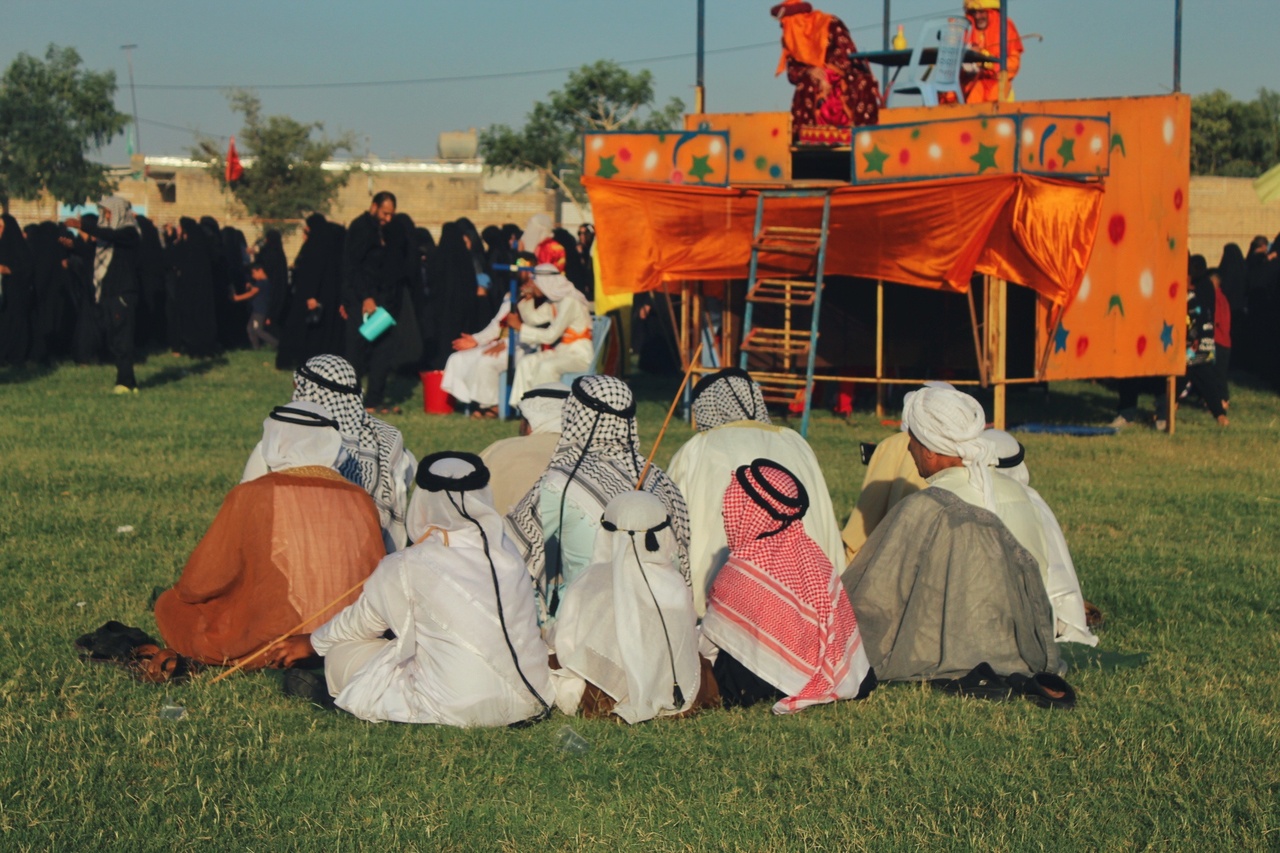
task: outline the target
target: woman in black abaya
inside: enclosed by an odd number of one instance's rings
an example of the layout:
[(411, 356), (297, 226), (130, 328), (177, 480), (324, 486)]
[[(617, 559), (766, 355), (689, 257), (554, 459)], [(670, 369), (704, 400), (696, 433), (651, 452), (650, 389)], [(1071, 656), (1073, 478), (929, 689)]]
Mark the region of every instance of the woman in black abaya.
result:
[(429, 369), (442, 370), (451, 352), (451, 343), (464, 332), (478, 332), (492, 317), (492, 312), (476, 322), (476, 294), (478, 286), (472, 254), (463, 237), (463, 231), (457, 222), (449, 222), (442, 226), (440, 242), (432, 256), (428, 276), (430, 292), (427, 302), (429, 318), (423, 325), (430, 327), (430, 346), (426, 354)]
[(214, 250), (210, 245), (207, 230), (193, 219), (182, 217), (176, 241), (166, 249), (166, 261), (174, 276), (174, 290), (172, 295), (175, 302), (173, 317), (178, 327), (177, 341), (183, 353), (200, 358), (215, 356), (219, 351), (216, 321), (216, 286), (214, 278)]
[(3, 301), (0, 305), (0, 360), (11, 365), (20, 365), (26, 362), (30, 345), (32, 286), (32, 260), (23, 232), (14, 218), (7, 213), (0, 217), (0, 297)]

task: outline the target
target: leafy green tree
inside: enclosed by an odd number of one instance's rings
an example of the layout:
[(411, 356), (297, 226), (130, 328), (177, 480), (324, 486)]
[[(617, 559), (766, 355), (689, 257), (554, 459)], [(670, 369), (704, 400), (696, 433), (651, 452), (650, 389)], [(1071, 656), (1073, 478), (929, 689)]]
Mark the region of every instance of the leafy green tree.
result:
[(1244, 177), (1255, 177), (1280, 162), (1280, 94), (1262, 88), (1255, 100), (1247, 102), (1238, 101), (1221, 89), (1192, 98), (1191, 170), (1193, 174)]
[[(229, 185), (226, 179), (226, 154), (219, 143), (207, 138), (200, 139), (192, 154), (209, 163), (209, 171), (244, 207), (251, 216), (267, 220), (295, 220), (311, 212), (326, 213), (339, 189), (347, 183), (352, 169), (326, 170), (322, 165), (340, 151), (353, 151), (354, 139), (349, 133), (334, 139), (323, 135), (323, 123), (303, 123), (287, 116), (263, 116), (260, 98), (250, 90), (236, 89), (228, 93), (231, 109), (243, 116), (243, 126), (237, 137), (237, 154), (244, 158), (242, 177)], [(284, 230), (291, 230), (297, 223), (283, 222)]]
[(482, 131), (478, 141), (479, 152), (491, 170), (528, 169), (538, 171), (547, 182), (578, 202), (586, 199), (580, 180), (582, 167), (582, 133), (594, 131), (669, 130), (679, 127), (685, 104), (675, 97), (660, 109), (654, 106), (655, 95), (652, 75), (647, 69), (633, 74), (610, 60), (601, 60), (571, 72), (564, 88), (549, 93), (547, 101), (535, 102), (523, 128), (516, 130), (506, 125), (494, 125)]
[(21, 52), (0, 78), (0, 196), (34, 200), (45, 190), (60, 200), (78, 202), (99, 197), (114, 188), (105, 165), (87, 160), (89, 152), (105, 146), (128, 125), (128, 117), (114, 108), (116, 84), (114, 71), (96, 72), (82, 69), (80, 55), (72, 48), (48, 47), (43, 61)]

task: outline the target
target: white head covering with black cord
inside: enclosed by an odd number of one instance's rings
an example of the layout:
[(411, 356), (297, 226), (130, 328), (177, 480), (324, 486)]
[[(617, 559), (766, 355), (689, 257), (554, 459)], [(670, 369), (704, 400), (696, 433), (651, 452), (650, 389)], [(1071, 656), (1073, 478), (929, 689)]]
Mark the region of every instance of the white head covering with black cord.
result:
[(270, 472), (317, 465), (338, 470), (344, 457), (343, 439), (336, 422), (322, 405), (307, 401), (298, 401), (286, 406), (276, 406), (263, 423), (263, 435), (260, 447), (264, 462)]
[(766, 424), (771, 423), (761, 389), (744, 369), (729, 367), (703, 377), (693, 388), (691, 408), (696, 427), (700, 431), (707, 431), (727, 423), (748, 420)]
[(561, 382), (553, 382), (537, 386), (526, 392), (521, 398), (519, 407), (521, 415), (529, 424), (531, 434), (558, 434), (562, 432), (562, 416), (564, 405), (570, 394), (569, 386)]
[[(646, 460), (637, 451), (634, 397), (629, 387), (617, 378), (594, 374), (576, 378), (564, 407), (562, 433), (546, 472), (507, 517), (511, 534), (539, 588), (540, 602), (550, 616), (555, 614), (563, 572), (558, 564), (548, 565), (540, 507), (543, 485), (552, 482), (561, 484), (564, 498), (574, 489), (576, 502), (585, 507), (593, 503), (601, 514), (610, 501), (621, 493), (634, 490)], [(689, 530), (687, 507), (678, 487), (657, 467), (651, 465), (641, 488), (657, 496), (667, 509), (677, 544), (681, 573), (687, 581), (689, 574), (688, 552)]]
[[(404, 527), (407, 486), (397, 481), (397, 473), (408, 451), (404, 448), (403, 437), (398, 429), (369, 415), (365, 410), (355, 370), (346, 359), (335, 355), (319, 355), (311, 358), (295, 372), (293, 401), (313, 401), (324, 407), (337, 422), (348, 449), (349, 457), (340, 471), (347, 479), (365, 489), (375, 501), (384, 532)], [(396, 542), (396, 548), (404, 544)]]
[(689, 708), (697, 696), (701, 676), (695, 611), (690, 591), (678, 568), (678, 550), (670, 519), (660, 499), (647, 492), (629, 491), (612, 498), (601, 519), (604, 532), (597, 537), (592, 565), (567, 586), (552, 636), (557, 660), (566, 673), (558, 679), (557, 696), (562, 712), (574, 714), (586, 683), (597, 686), (617, 702), (613, 712), (632, 725), (659, 716), (675, 715)]

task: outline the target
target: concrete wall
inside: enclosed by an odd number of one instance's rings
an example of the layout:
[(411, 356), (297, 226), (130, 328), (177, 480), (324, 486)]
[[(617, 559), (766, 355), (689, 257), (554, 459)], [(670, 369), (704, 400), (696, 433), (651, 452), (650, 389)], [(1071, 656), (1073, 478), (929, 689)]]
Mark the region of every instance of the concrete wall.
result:
[[(557, 214), (555, 193), (545, 189), (535, 173), (486, 174), (480, 161), (423, 161), (419, 162), (362, 164), (340, 191), (326, 216), (345, 225), (368, 208), (373, 194), (385, 190), (396, 194), (399, 210), (409, 214), (419, 226), (428, 227), (437, 238), (443, 223), (466, 216), (482, 230), (486, 225), (513, 222), (521, 226), (535, 213)], [(131, 171), (122, 168), (117, 192), (159, 225), (185, 217), (213, 216), (220, 224), (240, 228), (252, 244), (270, 224), (253, 221), (202, 164), (185, 158), (137, 157)], [(47, 197), (31, 202), (13, 201), (9, 208), (21, 224), (55, 217), (58, 206)], [(300, 229), (285, 238), (286, 253), (291, 262), (303, 237)], [(134, 178), (145, 171), (146, 178)]]
[(1218, 263), (1225, 243), (1236, 242), (1247, 255), (1249, 241), (1255, 236), (1261, 234), (1272, 240), (1280, 230), (1280, 199), (1261, 204), (1252, 187), (1253, 179), (1194, 176), (1190, 180), (1188, 242), (1190, 253), (1203, 255), (1211, 267)]

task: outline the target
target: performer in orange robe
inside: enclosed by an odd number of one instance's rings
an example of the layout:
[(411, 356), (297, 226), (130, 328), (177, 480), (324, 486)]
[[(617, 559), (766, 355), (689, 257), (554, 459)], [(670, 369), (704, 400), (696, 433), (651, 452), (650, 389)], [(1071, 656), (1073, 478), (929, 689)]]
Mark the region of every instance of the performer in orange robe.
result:
[[(997, 58), (994, 62), (966, 64), (962, 70), (961, 83), (967, 103), (999, 101), (999, 86), (1001, 27), (1000, 0), (965, 0), (966, 15), (971, 24), (966, 46)], [(1007, 42), (1008, 51), (1007, 68), (1008, 80), (1005, 101), (1014, 101), (1013, 81), (1019, 70), (1023, 46), (1018, 30), (1013, 21), (1009, 18)]]
[(793, 136), (804, 126), (828, 126), (845, 127), (877, 124), (880, 101), (878, 84), (866, 61), (851, 61), (848, 54), (857, 50), (845, 24), (837, 16), (814, 10), (810, 3), (799, 0), (786, 0), (771, 8), (771, 13), (781, 24), (783, 50), (776, 73), (787, 72), (788, 79), (795, 87), (791, 109)]
[[(305, 617), (318, 614), (311, 628), (320, 625), (358, 597), (359, 589), (335, 601), (344, 592), (368, 576), (386, 553), (377, 508), (364, 489), (345, 480), (333, 467), (343, 452), (335, 421), (318, 414), (328, 423), (318, 427), (297, 424), (320, 406), (296, 402), (272, 412), (295, 420), (275, 430), (271, 417), (264, 424), (263, 454), (272, 473), (234, 487), (229, 493), (212, 524), (189, 559), (176, 585), (157, 598), (154, 614), (164, 642), (179, 653), (208, 664), (232, 663), (296, 627)], [(251, 663), (247, 668), (262, 666), (266, 658)]]

